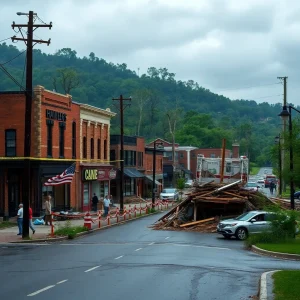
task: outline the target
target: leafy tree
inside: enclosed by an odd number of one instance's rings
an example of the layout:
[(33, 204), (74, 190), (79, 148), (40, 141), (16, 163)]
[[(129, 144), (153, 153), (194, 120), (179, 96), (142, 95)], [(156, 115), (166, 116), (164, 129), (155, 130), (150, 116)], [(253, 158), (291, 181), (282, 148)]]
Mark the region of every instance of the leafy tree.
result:
[(70, 94), (71, 90), (79, 86), (80, 83), (78, 74), (74, 69), (68, 68), (63, 68), (57, 70), (58, 75), (57, 76), (53, 78), (53, 86), (56, 91), (60, 90), (58, 89), (58, 83), (62, 88), (65, 94)]

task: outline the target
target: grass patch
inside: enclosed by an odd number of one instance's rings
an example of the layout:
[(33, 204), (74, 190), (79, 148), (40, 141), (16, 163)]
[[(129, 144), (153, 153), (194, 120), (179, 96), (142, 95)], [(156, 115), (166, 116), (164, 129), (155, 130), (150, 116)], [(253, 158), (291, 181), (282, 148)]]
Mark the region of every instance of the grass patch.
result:
[(273, 244), (267, 243), (260, 243), (256, 244), (256, 246), (265, 250), (283, 253), (296, 254), (300, 255), (300, 240), (298, 239), (294, 240), (292, 240), (284, 242), (276, 243), (271, 243)]
[(70, 221), (66, 221), (65, 225), (61, 227), (59, 225), (59, 228), (53, 233), (58, 236), (66, 236), (70, 239), (73, 239), (76, 235), (76, 234), (87, 231), (89, 230), (86, 227), (82, 226), (72, 226)]
[(10, 228), (11, 227), (16, 227), (17, 225), (17, 224), (12, 222), (6, 221), (2, 222), (0, 224), (0, 229)]
[(252, 166), (250, 171), (250, 175), (257, 175), (258, 173), (261, 168), (260, 167)]
[(299, 300), (300, 298), (300, 271), (294, 270), (291, 270), (287, 271), (280, 271), (273, 274), (274, 284), (273, 293), (274, 291), (275, 296), (275, 300)]

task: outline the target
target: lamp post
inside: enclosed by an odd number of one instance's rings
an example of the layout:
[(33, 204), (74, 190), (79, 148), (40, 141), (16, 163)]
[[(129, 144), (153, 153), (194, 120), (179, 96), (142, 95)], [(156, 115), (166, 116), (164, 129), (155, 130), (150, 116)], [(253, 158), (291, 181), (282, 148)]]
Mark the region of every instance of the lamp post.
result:
[[(295, 205), (294, 192), (295, 194), (294, 185), (294, 180), (293, 176), (294, 176), (293, 172), (294, 170), (293, 157), (293, 153), (292, 134), (292, 109), (299, 113), (300, 113), (300, 111), (290, 105), (289, 106), (284, 105), (282, 110), (280, 114), (277, 116), (281, 117), (284, 122), (288, 119), (289, 123), (288, 130), (289, 128), (289, 137), (290, 145), (289, 149), (290, 163), (290, 195), (291, 209), (295, 210)], [(288, 106), (288, 110), (287, 109)]]
[(280, 135), (275, 137), (275, 144), (278, 144), (278, 161), (279, 177), (279, 194), (281, 197), (282, 193), (282, 165), (281, 148)]
[(153, 165), (152, 170), (153, 168), (152, 181), (152, 208), (155, 208), (155, 182), (156, 166), (156, 150), (158, 146), (163, 146), (163, 143), (154, 141), (153, 158)]

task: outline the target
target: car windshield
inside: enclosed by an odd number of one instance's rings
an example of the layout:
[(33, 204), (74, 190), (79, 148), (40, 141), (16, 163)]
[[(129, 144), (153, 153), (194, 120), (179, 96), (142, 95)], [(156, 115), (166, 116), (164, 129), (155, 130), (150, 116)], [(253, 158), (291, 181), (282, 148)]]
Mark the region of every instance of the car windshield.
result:
[(246, 221), (247, 220), (257, 214), (254, 212), (248, 212), (246, 213), (245, 213), (235, 218), (235, 220), (244, 221)]
[(176, 191), (176, 189), (163, 189), (162, 193), (175, 193)]

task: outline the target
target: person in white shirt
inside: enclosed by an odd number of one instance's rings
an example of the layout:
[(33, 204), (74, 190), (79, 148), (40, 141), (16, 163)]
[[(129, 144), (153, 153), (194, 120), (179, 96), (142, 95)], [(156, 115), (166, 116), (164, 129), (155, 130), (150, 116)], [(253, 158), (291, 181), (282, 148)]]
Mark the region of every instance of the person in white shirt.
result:
[(108, 197), (108, 195), (106, 195), (103, 202), (104, 202), (104, 216), (107, 216), (108, 214), (109, 209), (110, 201)]
[(19, 204), (19, 209), (17, 213), (17, 222), (19, 230), (19, 233), (16, 235), (22, 235), (23, 225), (23, 204)]

